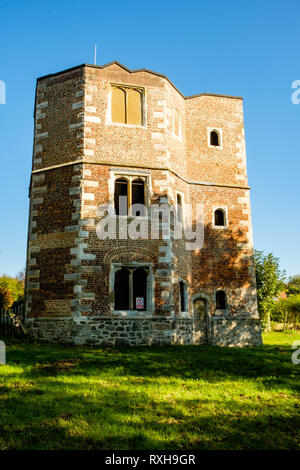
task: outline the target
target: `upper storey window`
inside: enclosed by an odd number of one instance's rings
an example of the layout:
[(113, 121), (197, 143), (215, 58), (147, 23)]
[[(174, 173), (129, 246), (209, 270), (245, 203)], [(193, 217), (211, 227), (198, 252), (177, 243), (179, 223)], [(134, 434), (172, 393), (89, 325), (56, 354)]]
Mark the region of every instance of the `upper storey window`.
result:
[(115, 183), (114, 200), (116, 215), (121, 215), (125, 216), (129, 215), (136, 216), (145, 216), (145, 180), (141, 178), (125, 177), (121, 177), (117, 179), (116, 178)]
[(141, 89), (123, 86), (118, 86), (112, 85), (111, 112), (111, 119), (112, 123), (116, 123), (134, 125), (143, 125), (143, 90)]
[(227, 228), (228, 224), (228, 220), (227, 207), (214, 207), (213, 210), (213, 216), (212, 225), (214, 229), (223, 229)]
[(181, 132), (181, 123), (179, 111), (176, 109), (174, 110), (173, 125), (173, 133), (176, 137), (180, 138)]
[(219, 146), (219, 136), (217, 132), (215, 131), (211, 131), (210, 136), (210, 145), (215, 146)]
[(208, 146), (212, 148), (222, 148), (222, 130), (220, 129), (212, 128), (208, 128)]
[(225, 214), (224, 210), (220, 209), (216, 209), (218, 210), (215, 210), (214, 215), (215, 222), (215, 226), (225, 226)]

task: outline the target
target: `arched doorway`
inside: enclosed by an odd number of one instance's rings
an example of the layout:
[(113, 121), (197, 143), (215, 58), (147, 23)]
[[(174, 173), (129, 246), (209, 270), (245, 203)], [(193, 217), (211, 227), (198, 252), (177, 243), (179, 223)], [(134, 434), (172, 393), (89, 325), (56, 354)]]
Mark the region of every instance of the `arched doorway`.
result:
[(205, 343), (209, 343), (209, 329), (208, 306), (208, 300), (204, 297), (199, 296), (194, 299), (193, 303), (194, 325), (194, 342), (197, 344)]

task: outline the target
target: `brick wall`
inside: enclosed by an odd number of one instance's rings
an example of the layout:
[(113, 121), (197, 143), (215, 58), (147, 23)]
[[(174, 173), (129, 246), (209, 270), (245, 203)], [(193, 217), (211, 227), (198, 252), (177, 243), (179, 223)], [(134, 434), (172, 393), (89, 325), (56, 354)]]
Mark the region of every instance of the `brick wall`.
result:
[[(212, 319), (218, 319), (231, 326), (233, 318), (241, 330), (246, 329), (253, 344), (259, 343), (258, 336), (253, 334), (253, 322), (258, 322), (252, 240), (250, 202), (247, 178), (242, 102), (241, 98), (207, 95), (185, 98), (165, 76), (144, 70), (133, 72), (116, 63), (103, 67), (83, 66), (39, 79), (37, 83), (35, 111), (35, 134), (30, 199), (30, 213), (26, 291), (28, 327), (34, 335), (58, 341), (60, 337), (55, 330), (62, 320), (65, 329), (76, 323), (76, 334), (67, 335), (76, 344), (91, 336), (91, 328), (79, 327), (96, 321), (100, 322), (95, 331), (100, 331), (103, 320), (120, 316), (113, 309), (113, 291), (112, 266), (117, 263), (147, 264), (153, 277), (153, 311), (134, 314), (139, 321), (145, 316), (150, 322), (151, 338), (160, 327), (155, 328), (155, 321), (173, 318), (178, 320), (165, 336), (167, 342), (193, 342), (193, 300), (200, 296), (207, 301), (207, 328), (215, 331), (213, 342), (223, 344), (233, 342), (229, 327), (212, 328)], [(141, 175), (147, 179), (149, 204), (162, 202), (174, 205), (178, 191), (186, 204), (192, 204), (193, 224), (196, 218), (196, 205), (202, 203), (204, 210), (204, 246), (194, 251), (185, 251), (185, 240), (167, 240), (162, 238), (155, 240), (99, 240), (96, 229), (100, 219), (97, 208), (113, 200), (114, 174)], [(143, 87), (145, 101), (143, 126), (118, 125), (110, 123), (110, 87), (112, 83)], [(188, 312), (184, 322), (179, 305), (179, 280), (186, 282), (188, 298)], [(213, 228), (213, 210), (218, 207), (225, 208), (228, 224), (225, 229)], [(215, 294), (219, 288), (227, 293), (228, 305), (226, 311), (216, 311)], [(221, 137), (221, 148), (213, 148), (209, 145), (208, 132), (213, 128), (218, 129)], [(180, 114), (180, 136), (174, 135), (173, 122), (175, 108)], [(178, 335), (186, 327), (186, 335)], [(127, 344), (141, 343), (136, 339)], [(43, 324), (49, 333), (43, 333)]]

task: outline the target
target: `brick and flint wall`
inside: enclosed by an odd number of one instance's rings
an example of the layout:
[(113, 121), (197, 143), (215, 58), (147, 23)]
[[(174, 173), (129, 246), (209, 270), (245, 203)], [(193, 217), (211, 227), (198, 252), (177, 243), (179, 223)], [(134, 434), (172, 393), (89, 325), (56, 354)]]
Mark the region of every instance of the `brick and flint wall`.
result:
[[(36, 91), (34, 147), (30, 194), (30, 205), (26, 288), (27, 326), (31, 334), (41, 339), (72, 343), (109, 344), (155, 344), (194, 343), (193, 300), (204, 297), (207, 304), (207, 341), (214, 344), (234, 344), (239, 345), (260, 344), (261, 340), (257, 308), (255, 275), (253, 257), (250, 199), (247, 178), (242, 100), (238, 98), (204, 94), (185, 98), (165, 76), (144, 70), (132, 72), (116, 62), (104, 67), (86, 65), (39, 79)], [(156, 240), (98, 240), (96, 229), (99, 219), (97, 208), (113, 200), (114, 177), (121, 174), (142, 176), (146, 178), (149, 203), (176, 204), (176, 194), (180, 194), (185, 204), (191, 204), (196, 219), (196, 205), (202, 203), (204, 210), (204, 247), (193, 251), (185, 251), (185, 240), (160, 239)], [(131, 316), (118, 314), (113, 311), (113, 265), (120, 264), (148, 265), (152, 276), (152, 310)], [(144, 126), (119, 125), (110, 123), (110, 87), (113, 82), (140, 87), (144, 90)], [(184, 280), (187, 286), (188, 314), (182, 316), (179, 306), (179, 280)], [(219, 207), (224, 208), (228, 224), (224, 230), (213, 227), (213, 210)], [(216, 310), (215, 293), (219, 288), (227, 292), (228, 306), (225, 312)], [(221, 130), (221, 147), (209, 147), (208, 131), (214, 128)], [(174, 108), (180, 114), (180, 137), (173, 134)]]

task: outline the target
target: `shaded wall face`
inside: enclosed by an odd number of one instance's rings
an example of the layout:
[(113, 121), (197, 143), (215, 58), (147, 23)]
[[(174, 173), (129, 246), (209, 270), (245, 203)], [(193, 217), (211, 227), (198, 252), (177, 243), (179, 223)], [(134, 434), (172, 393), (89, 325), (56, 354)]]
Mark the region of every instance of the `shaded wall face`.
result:
[(27, 260), (27, 293), (26, 297), (27, 303), (27, 316), (70, 316), (71, 301), (74, 295), (73, 286), (65, 283), (66, 266), (70, 265), (72, 257), (71, 250), (74, 245), (76, 234), (71, 228), (73, 223), (72, 216), (74, 208), (70, 189), (72, 183), (73, 169), (71, 165), (60, 169), (32, 174), (28, 249)]
[[(256, 285), (252, 241), (251, 219), (249, 209), (248, 190), (232, 188), (194, 186), (191, 191), (190, 198), (194, 207), (199, 203), (203, 204), (204, 216), (204, 243), (202, 248), (192, 252), (192, 285), (191, 292), (193, 297), (202, 292), (209, 295), (210, 310), (212, 314), (224, 314), (216, 310), (216, 293), (219, 289), (225, 291), (227, 296), (228, 314), (233, 315), (244, 315), (257, 316), (256, 291)], [(225, 226), (215, 226), (214, 212), (220, 208), (225, 212), (224, 218)]]

